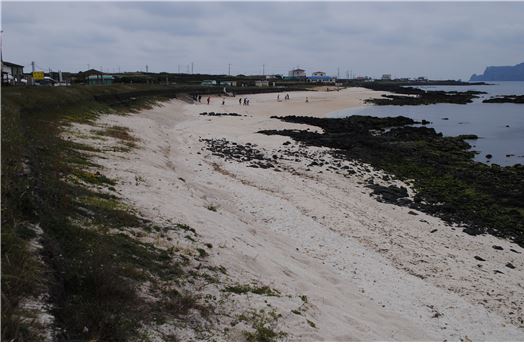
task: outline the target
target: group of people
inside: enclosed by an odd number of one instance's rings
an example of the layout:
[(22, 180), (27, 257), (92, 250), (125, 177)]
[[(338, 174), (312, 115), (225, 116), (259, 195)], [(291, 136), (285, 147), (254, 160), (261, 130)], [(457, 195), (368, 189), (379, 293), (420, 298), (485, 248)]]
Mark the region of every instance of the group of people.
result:
[[(289, 94), (287, 94), (284, 96), (284, 100), (289, 100), (290, 98)], [(277, 102), (281, 102), (280, 95), (281, 94), (277, 94)]]
[[(239, 98), (239, 105), (249, 106), (250, 102), (251, 101), (247, 98)], [(192, 96), (193, 100), (198, 102), (201, 103), (202, 95), (197, 94)], [(290, 100), (290, 98), (289, 94), (284, 95), (284, 100)], [(209, 105), (211, 100), (211, 96), (207, 96), (207, 104)], [(283, 101), (280, 98), (280, 94), (277, 94), (277, 101), (279, 102)], [(222, 105), (225, 105), (225, 98), (222, 98)], [(309, 100), (307, 96), (304, 102), (309, 103)]]
[[(289, 94), (286, 94), (284, 98), (284, 100), (289, 100), (290, 98)], [(277, 102), (281, 102), (280, 95), (281, 94), (277, 94)], [(305, 102), (308, 103), (309, 103), (309, 101), (308, 97), (306, 97)]]
[[(193, 101), (201, 103), (202, 99), (202, 95), (197, 94), (193, 94), (192, 97)], [(211, 98), (209, 95), (207, 98), (207, 103), (209, 106), (211, 99)], [(224, 105), (224, 100), (222, 104)]]
[(193, 94), (192, 97), (193, 101), (201, 103), (202, 95), (197, 94)]
[[(249, 106), (250, 102), (251, 101), (247, 98), (240, 98), (239, 101), (239, 105)], [(193, 101), (201, 103), (202, 101), (202, 95), (197, 94), (193, 94), (192, 97)], [(206, 100), (208, 105), (209, 105), (211, 101), (211, 97), (209, 95)], [(224, 105), (225, 105), (225, 98), (222, 98), (222, 100), (221, 104)]]

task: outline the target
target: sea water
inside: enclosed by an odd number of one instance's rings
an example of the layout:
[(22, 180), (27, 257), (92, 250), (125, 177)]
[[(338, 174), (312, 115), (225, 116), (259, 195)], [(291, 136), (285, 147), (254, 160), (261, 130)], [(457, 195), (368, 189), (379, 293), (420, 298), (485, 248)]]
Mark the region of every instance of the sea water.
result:
[[(466, 91), (471, 90), (487, 92), (468, 104), (446, 104), (391, 106), (377, 106), (373, 105), (350, 108), (330, 113), (328, 116), (335, 117), (344, 117), (354, 115), (368, 115), (381, 117), (392, 116), (406, 116), (418, 121), (424, 119), (431, 122), (428, 126), (447, 136), (454, 136), (464, 134), (476, 134), (480, 139), (468, 141), (476, 153), (475, 160), (486, 163), (504, 165), (524, 164), (524, 104), (502, 103), (482, 103), (483, 99), (504, 95), (524, 95), (524, 82), (489, 82), (494, 85), (434, 86), (416, 86), (429, 91)], [(489, 154), (493, 157), (489, 159), (485, 156)]]

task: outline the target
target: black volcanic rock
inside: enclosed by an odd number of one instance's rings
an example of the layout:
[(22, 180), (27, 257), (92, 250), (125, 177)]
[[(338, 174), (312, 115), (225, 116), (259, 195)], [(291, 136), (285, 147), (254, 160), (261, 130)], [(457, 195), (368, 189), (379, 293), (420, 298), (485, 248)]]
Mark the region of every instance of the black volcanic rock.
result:
[(524, 95), (503, 95), (505, 96), (500, 96), (488, 99), (481, 101), (484, 103), (511, 103), (524, 104)]
[(486, 68), (483, 74), (479, 75), (473, 74), (470, 79), (470, 81), (524, 81), (524, 63), (521, 63), (514, 66), (490, 66)]

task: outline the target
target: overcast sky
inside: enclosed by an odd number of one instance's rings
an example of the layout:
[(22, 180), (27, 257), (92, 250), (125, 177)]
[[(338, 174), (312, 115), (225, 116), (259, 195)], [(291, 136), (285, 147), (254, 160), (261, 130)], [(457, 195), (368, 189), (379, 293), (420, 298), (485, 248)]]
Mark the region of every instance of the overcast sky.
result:
[(230, 63), (232, 74), (261, 74), (264, 63), (266, 73), (286, 73), (290, 68), (299, 66), (309, 73), (319, 70), (335, 76), (339, 67), (341, 77), (350, 71), (357, 75), (379, 76), (386, 72), (398, 77), (467, 78), (473, 73), (481, 73), (487, 65), (513, 65), (524, 61), (524, 3), (427, 3), (269, 2), (263, 3), (241, 2), (88, 2), (80, 3), (56, 2), (20, 3), (2, 1), (3, 56), (5, 60), (26, 66), (25, 71), (30, 71), (30, 62), (34, 60), (39, 68), (68, 71), (86, 70), (88, 66), (110, 72), (144, 70), (147, 64), (150, 71), (157, 72), (186, 72), (190, 63), (194, 62), (194, 73), (227, 73)]

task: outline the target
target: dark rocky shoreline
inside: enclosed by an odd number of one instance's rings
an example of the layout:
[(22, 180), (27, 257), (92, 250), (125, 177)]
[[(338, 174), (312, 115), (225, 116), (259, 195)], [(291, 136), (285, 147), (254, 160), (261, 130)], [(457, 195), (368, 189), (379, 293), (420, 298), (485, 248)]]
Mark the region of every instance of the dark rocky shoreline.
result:
[(477, 91), (466, 91), (462, 92), (452, 91), (427, 91), (410, 86), (404, 86), (399, 84), (368, 83), (370, 84), (363, 86), (369, 89), (377, 91), (385, 91), (407, 96), (391, 95), (382, 95), (381, 99), (376, 98), (364, 100), (367, 103), (371, 103), (377, 105), (425, 105), (441, 103), (465, 104), (470, 103), (481, 94), (485, 94), (485, 92)]
[(483, 103), (509, 103), (524, 104), (524, 95), (503, 95), (505, 96), (500, 96), (491, 98), (489, 99), (483, 100)]
[(473, 98), (478, 98), (478, 94), (485, 93), (477, 91), (455, 92), (433, 91), (428, 91), (423, 93), (419, 93), (413, 96), (383, 95), (384, 98), (380, 99), (368, 99), (364, 101), (367, 103), (371, 103), (377, 105), (425, 105), (441, 103), (466, 104), (473, 102)]
[(268, 135), (286, 135), (303, 144), (335, 149), (338, 156), (350, 160), (358, 160), (372, 165), (401, 179), (413, 179), (416, 192), (414, 199), (407, 199), (405, 191), (396, 187), (375, 185), (371, 180), (369, 186), (381, 201), (409, 207), (441, 217), (443, 220), (465, 226), (465, 232), (472, 235), (487, 233), (509, 239), (524, 248), (524, 166), (502, 167), (494, 164), (488, 165), (473, 161), (474, 152), (470, 151), (470, 145), (464, 140), (470, 136), (446, 137), (431, 128), (410, 126), (417, 122), (405, 117), (378, 118), (369, 116), (352, 116), (347, 118), (337, 119), (294, 116), (277, 117), (283, 121), (317, 126), (323, 129), (324, 133), (301, 130), (265, 130), (259, 132)]

